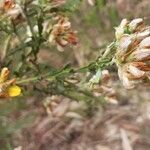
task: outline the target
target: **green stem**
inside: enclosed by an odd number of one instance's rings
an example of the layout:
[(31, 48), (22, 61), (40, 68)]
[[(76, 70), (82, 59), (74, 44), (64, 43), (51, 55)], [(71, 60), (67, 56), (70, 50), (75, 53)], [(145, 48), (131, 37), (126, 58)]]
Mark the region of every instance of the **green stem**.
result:
[(37, 77), (32, 77), (30, 78), (19, 80), (15, 83), (17, 84), (22, 84), (36, 81), (40, 78)]
[[(100, 57), (97, 61), (93, 62), (86, 66), (75, 70), (73, 69), (63, 69), (54, 73), (50, 75), (50, 72), (45, 74), (45, 75), (38, 76), (29, 78), (27, 79), (19, 80), (15, 83), (20, 84), (22, 84), (32, 82), (39, 81), (41, 78), (47, 80), (47, 81), (51, 81), (55, 79), (63, 76), (66, 77), (72, 75), (70, 74), (85, 72), (89, 71), (91, 69), (97, 69), (97, 66), (103, 68), (105, 68), (107, 66), (112, 65), (113, 62), (112, 61), (115, 51), (116, 43), (114, 42), (112, 42), (107, 48), (105, 52), (102, 57)], [(104, 60), (106, 59), (108, 58), (108, 60)]]

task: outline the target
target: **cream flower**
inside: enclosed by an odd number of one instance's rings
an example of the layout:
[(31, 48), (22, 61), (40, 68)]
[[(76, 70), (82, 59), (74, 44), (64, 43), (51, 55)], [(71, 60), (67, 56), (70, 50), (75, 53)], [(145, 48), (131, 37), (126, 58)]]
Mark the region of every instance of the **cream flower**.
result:
[[(150, 71), (150, 28), (149, 26), (145, 26), (143, 22), (143, 19), (139, 18), (137, 19), (135, 19), (130, 22), (127, 23), (124, 27), (124, 32), (119, 39), (116, 37), (118, 45), (116, 55), (116, 63), (118, 67), (118, 73), (119, 77), (123, 83), (123, 85), (126, 87), (124, 88), (130, 89), (134, 87), (135, 85), (143, 80), (148, 79), (149, 81)], [(125, 31), (125, 28), (128, 28), (129, 32), (130, 33), (126, 33)]]

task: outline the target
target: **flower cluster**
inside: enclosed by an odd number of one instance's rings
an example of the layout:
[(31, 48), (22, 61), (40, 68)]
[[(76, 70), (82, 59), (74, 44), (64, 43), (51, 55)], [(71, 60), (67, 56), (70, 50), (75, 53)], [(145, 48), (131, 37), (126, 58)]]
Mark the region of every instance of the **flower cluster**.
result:
[(135, 19), (130, 22), (128, 21), (129, 20), (123, 19), (121, 23), (116, 29), (117, 50), (116, 55), (116, 63), (118, 67), (118, 72), (119, 76), (122, 81), (125, 88), (129, 89), (134, 88), (135, 84), (145, 80), (149, 82), (150, 76), (150, 26), (145, 26), (143, 20), (144, 19), (139, 18)]
[(10, 17), (11, 20), (16, 24), (24, 20), (24, 18), (25, 18), (21, 8), (19, 4), (18, 6), (17, 2), (16, 4), (14, 0), (4, 0), (2, 8), (5, 14), (9, 17)]
[(61, 17), (63, 16), (57, 18), (57, 20), (58, 20), (56, 24), (52, 27), (52, 29), (51, 33), (49, 37), (49, 42), (56, 44), (58, 48), (58, 50), (62, 51), (63, 49), (63, 47), (67, 46), (69, 44), (73, 45), (77, 45), (78, 41), (76, 36), (76, 32), (72, 31), (71, 28), (71, 24), (68, 19), (67, 17)]
[(21, 90), (19, 86), (15, 85), (16, 80), (15, 78), (10, 80), (7, 80), (10, 72), (9, 71), (7, 68), (3, 68), (0, 75), (0, 98), (6, 98), (13, 97), (17, 96), (21, 94)]

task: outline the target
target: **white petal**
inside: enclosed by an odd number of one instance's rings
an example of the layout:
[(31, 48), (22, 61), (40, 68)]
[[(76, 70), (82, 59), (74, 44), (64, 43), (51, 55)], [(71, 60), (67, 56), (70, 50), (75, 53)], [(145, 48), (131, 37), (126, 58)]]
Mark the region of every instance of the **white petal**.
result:
[(55, 36), (52, 34), (51, 33), (48, 40), (51, 44), (51, 42), (54, 42)]
[(142, 40), (147, 37), (150, 36), (150, 29), (146, 30), (142, 32), (136, 34), (136, 38), (139, 40)]
[(136, 51), (132, 53), (133, 57), (136, 61), (149, 60), (150, 58), (150, 49), (140, 49), (136, 50)]
[(134, 88), (134, 86), (133, 82), (128, 79), (126, 75), (123, 75), (123, 85), (126, 89), (130, 89)]
[(120, 24), (120, 27), (124, 28), (128, 23), (128, 20), (127, 19), (123, 19)]
[(143, 24), (143, 19), (142, 18), (138, 18), (133, 20), (129, 23), (129, 27), (131, 31), (134, 31), (142, 22)]
[(120, 40), (118, 48), (118, 52), (119, 51), (123, 54), (124, 54), (128, 51), (130, 44), (131, 46), (132, 41), (132, 37), (131, 37), (128, 35), (124, 35)]
[(129, 65), (128, 70), (131, 74), (137, 78), (140, 78), (144, 76), (146, 74), (144, 73), (146, 72), (142, 71), (136, 67), (132, 65)]
[(130, 89), (134, 88), (134, 86), (133, 81), (130, 81), (127, 76), (127, 74), (126, 74), (124, 69), (126, 68), (119, 67), (118, 70), (118, 75), (123, 84), (123, 85), (126, 89)]
[(143, 40), (141, 42), (139, 46), (142, 48), (150, 48), (150, 37), (148, 37)]

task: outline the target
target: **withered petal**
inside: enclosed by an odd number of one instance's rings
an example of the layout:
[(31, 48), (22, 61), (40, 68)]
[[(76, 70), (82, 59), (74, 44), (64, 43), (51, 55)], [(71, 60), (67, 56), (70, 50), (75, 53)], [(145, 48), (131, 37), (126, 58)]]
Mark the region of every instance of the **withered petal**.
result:
[(147, 37), (143, 40), (141, 42), (139, 46), (139, 47), (144, 48), (149, 48), (149, 52), (150, 50), (150, 36), (148, 37)]
[(133, 52), (129, 57), (128, 60), (137, 61), (146, 61), (150, 60), (150, 49), (142, 48), (143, 49), (138, 49)]
[(145, 72), (143, 71), (131, 64), (131, 65), (128, 66), (128, 70), (131, 75), (133, 75), (133, 78), (138, 78), (136, 79), (141, 78), (145, 75)]
[(136, 28), (142, 24), (143, 24), (143, 19), (142, 18), (138, 18), (133, 20), (129, 23), (129, 29), (132, 31), (136, 30)]

